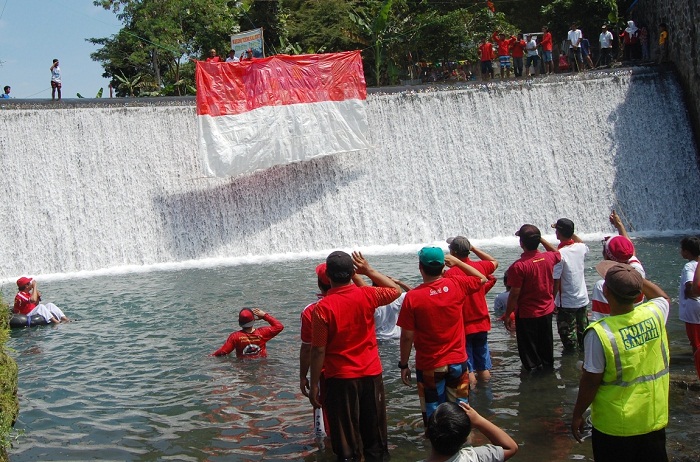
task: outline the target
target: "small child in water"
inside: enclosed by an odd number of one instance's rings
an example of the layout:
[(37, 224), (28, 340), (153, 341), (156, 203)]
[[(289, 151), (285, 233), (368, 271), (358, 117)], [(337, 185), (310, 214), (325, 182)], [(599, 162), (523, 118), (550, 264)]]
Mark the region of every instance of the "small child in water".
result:
[[(431, 441), (432, 449), (430, 456), (425, 462), (469, 462), (473, 461), (488, 462), (502, 462), (514, 456), (518, 450), (518, 445), (507, 433), (485, 418), (480, 415), (466, 403), (445, 402), (440, 404), (428, 420), (426, 434)], [(472, 427), (488, 438), (492, 444), (475, 447), (461, 447), (466, 443)]]

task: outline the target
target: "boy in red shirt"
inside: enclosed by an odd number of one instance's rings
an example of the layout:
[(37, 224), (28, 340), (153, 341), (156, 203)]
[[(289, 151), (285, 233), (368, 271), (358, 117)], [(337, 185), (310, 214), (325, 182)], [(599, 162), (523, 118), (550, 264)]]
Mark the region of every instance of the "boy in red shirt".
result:
[[(213, 353), (212, 356), (221, 356), (229, 354), (235, 349), (237, 358), (243, 357), (247, 358), (267, 356), (266, 347), (266, 343), (281, 332), (284, 327), (281, 323), (272, 316), (257, 308), (243, 308), (239, 314), (239, 324), (242, 328), (241, 330), (230, 334), (223, 346)], [(269, 323), (269, 327), (254, 328), (255, 319), (263, 319)]]
[(488, 42), (486, 38), (483, 38), (478, 48), (479, 56), (480, 56), (482, 80), (486, 81), (494, 77), (494, 74), (492, 62), (495, 57), (493, 47), (491, 42)]
[(511, 45), (513, 61), (514, 74), (516, 78), (522, 76), (524, 60), (524, 51), (526, 47), (526, 42), (524, 41), (523, 34), (518, 34), (517, 38)]

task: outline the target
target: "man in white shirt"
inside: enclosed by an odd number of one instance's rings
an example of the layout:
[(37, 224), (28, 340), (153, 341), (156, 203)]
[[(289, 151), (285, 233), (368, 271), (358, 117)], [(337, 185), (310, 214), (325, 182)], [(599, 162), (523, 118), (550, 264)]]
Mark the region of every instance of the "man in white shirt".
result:
[(574, 232), (574, 223), (570, 219), (560, 218), (557, 222), (551, 225), (555, 230), (556, 236), (560, 243), (557, 249), (547, 243), (545, 247), (551, 246), (551, 250), (558, 250), (561, 256), (561, 261), (555, 265), (553, 270), (555, 294), (555, 301), (558, 332), (565, 351), (576, 351), (577, 348), (583, 351), (583, 343), (584, 331), (588, 325), (587, 308), (589, 301), (587, 288), (584, 275), (585, 263), (585, 257), (589, 249)]
[(611, 63), (612, 53), (612, 45), (613, 37), (612, 33), (608, 30), (606, 25), (603, 25), (601, 33), (599, 37), (600, 55), (600, 66), (606, 66)]
[(582, 32), (577, 28), (577, 24), (572, 23), (567, 38), (569, 45), (569, 63), (573, 71), (578, 72), (583, 69), (583, 65), (580, 46), (580, 43), (582, 39)]
[(234, 50), (230, 50), (228, 54), (228, 56), (225, 61), (228, 62), (239, 62), (239, 58), (235, 55), (235, 51)]

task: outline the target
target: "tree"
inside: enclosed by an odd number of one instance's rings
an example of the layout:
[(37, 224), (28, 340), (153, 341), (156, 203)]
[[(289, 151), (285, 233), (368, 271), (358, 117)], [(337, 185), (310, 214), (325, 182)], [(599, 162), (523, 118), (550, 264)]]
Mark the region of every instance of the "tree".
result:
[(144, 83), (153, 82), (149, 94), (169, 88), (179, 96), (190, 83), (189, 79), (193, 74), (192, 65), (188, 61), (188, 56), (204, 55), (204, 51), (214, 47), (224, 55), (229, 48), (228, 37), (238, 30), (238, 10), (232, 0), (95, 0), (94, 4), (114, 12), (125, 26), (113, 37), (87, 39), (92, 43), (103, 47), (91, 55), (94, 60), (102, 62), (105, 72), (103, 76), (111, 79), (120, 97), (126, 95), (118, 86), (117, 75), (131, 80), (140, 74)]

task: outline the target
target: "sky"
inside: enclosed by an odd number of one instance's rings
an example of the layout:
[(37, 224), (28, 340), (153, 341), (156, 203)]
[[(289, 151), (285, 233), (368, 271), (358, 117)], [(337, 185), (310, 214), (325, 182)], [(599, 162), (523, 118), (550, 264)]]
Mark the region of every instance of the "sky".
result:
[(109, 97), (108, 80), (102, 77), (103, 70), (101, 64), (91, 60), (90, 54), (99, 48), (84, 39), (108, 37), (117, 33), (122, 26), (114, 13), (93, 5), (92, 0), (0, 0), (0, 88), (10, 84), (12, 98), (51, 99), (50, 81), (52, 60), (58, 57), (62, 76), (62, 99), (77, 98), (77, 92), (87, 98), (94, 98), (100, 88), (104, 88), (103, 97)]

